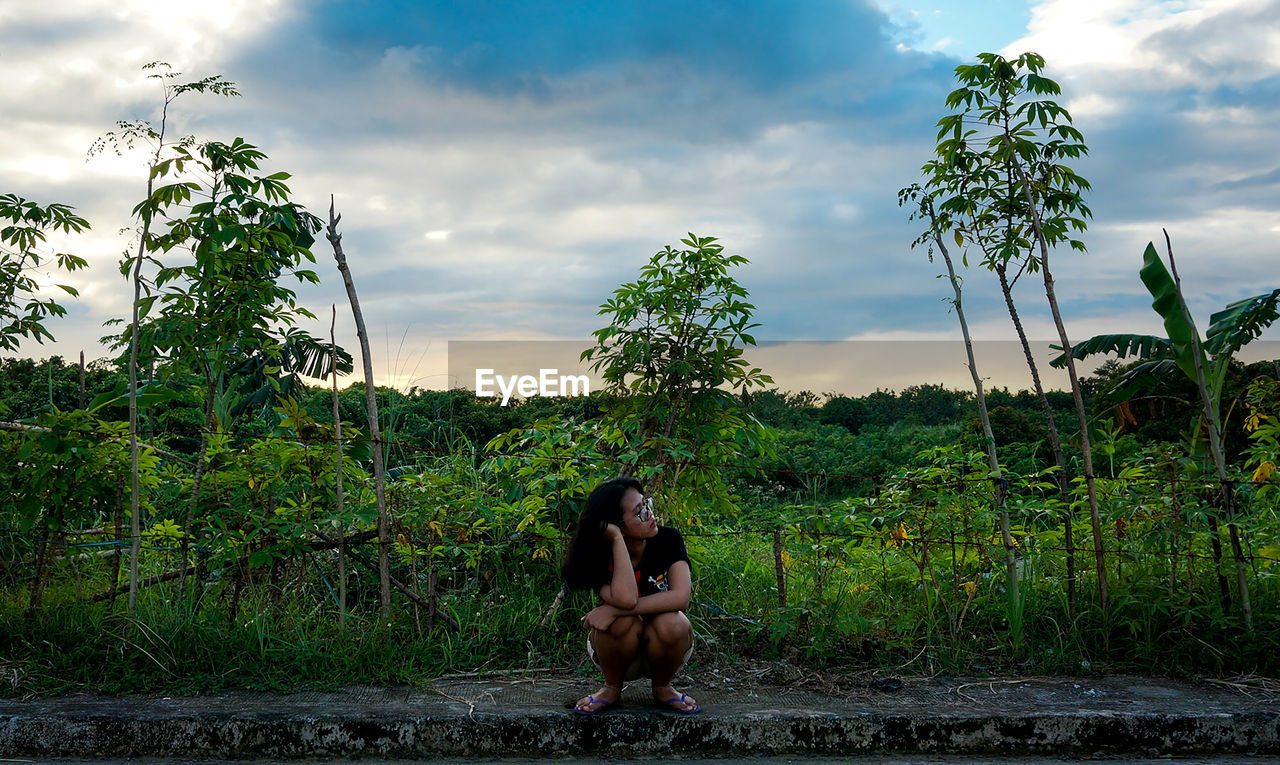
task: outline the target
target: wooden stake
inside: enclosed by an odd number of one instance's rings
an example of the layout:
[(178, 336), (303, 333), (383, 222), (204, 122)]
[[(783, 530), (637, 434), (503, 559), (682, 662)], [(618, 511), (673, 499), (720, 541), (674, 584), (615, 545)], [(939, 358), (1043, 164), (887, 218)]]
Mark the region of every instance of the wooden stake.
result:
[(390, 541), (385, 492), (385, 475), (384, 458), (380, 433), (372, 362), (369, 339), (353, 281), (341, 243), (342, 236), (336, 230), (342, 216), (335, 214), (335, 204), (332, 194), (326, 238), (330, 243), (351, 304), (361, 349), (365, 382), (366, 403), (370, 437), (373, 448), (373, 463), (376, 501), (378, 516), (378, 532), (379, 546), (378, 567), (382, 616), (384, 620), (390, 618), (390, 600), (391, 578), (389, 564), (389, 551)]
[(337, 555), (338, 575), (339, 585), (338, 590), (340, 627), (345, 630), (347, 621), (346, 593), (347, 587), (346, 557), (345, 542), (343, 453), (342, 446), (342, 427), (337, 386), (338, 366), (336, 339), (336, 304), (332, 304), (331, 331), (331, 361), (332, 379), (331, 394), (334, 428), (336, 471), (336, 515), (339, 519), (339, 543)]
[(785, 570), (783, 559), (783, 545), (781, 532), (778, 530), (773, 530), (773, 549), (778, 602), (780, 607), (785, 607), (787, 604), (787, 588)]

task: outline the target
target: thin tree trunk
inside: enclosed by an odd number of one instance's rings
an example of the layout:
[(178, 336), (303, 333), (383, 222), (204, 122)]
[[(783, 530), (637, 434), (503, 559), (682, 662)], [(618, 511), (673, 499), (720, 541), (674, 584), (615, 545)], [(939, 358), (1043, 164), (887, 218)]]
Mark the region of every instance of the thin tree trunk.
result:
[[(1005, 501), (1006, 485), (998, 458), (994, 437), (981, 378), (977, 370), (971, 337), (963, 309), (961, 286), (951, 258), (940, 234), (931, 204), (926, 198), (923, 209), (929, 218), (934, 240), (947, 267), (948, 277), (954, 292), (953, 303), (961, 329), (966, 351), (968, 366), (975, 390), (984, 437), (984, 443), (993, 482), (993, 507), (997, 511), (1006, 558), (1007, 592), (1009, 600), (1009, 621), (1015, 652), (1021, 652), (1022, 638), (1021, 601), (1018, 564), (1008, 511)], [(922, 560), (927, 554), (927, 542), (923, 542)]]
[(28, 600), (28, 615), (33, 614), (39, 607), (44, 587), (44, 582), (49, 561), (50, 534), (46, 520), (42, 516), (39, 520), (39, 534), (36, 544), (36, 554), (34, 562), (34, 572)]
[(1075, 574), (1073, 522), (1070, 499), (1067, 490), (1067, 472), (1059, 434), (1050, 404), (1044, 391), (1037, 364), (1011, 293), (1011, 286), (1007, 277), (1007, 264), (1003, 261), (997, 261), (996, 269), (1007, 308), (1016, 330), (1032, 379), (1035, 391), (1044, 413), (1049, 441), (1058, 471), (1054, 476), (1063, 510), (1067, 574), (1066, 581), (1069, 619), (1074, 620), (1076, 609), (1075, 590), (1076, 578)]
[(773, 550), (777, 593), (778, 603), (781, 608), (785, 608), (787, 604), (787, 597), (786, 576), (784, 562), (782, 536), (781, 531), (773, 530)]
[[(540, 628), (548, 626), (569, 592), (568, 585), (563, 584), (539, 623)], [(436, 573), (434, 559), (429, 566), (429, 601), (431, 608), (429, 615), (429, 630), (431, 626), (436, 602)]]
[[(150, 215), (144, 219), (143, 230), (131, 277), (134, 289), (132, 309), (128, 371), (129, 387), (129, 436), (131, 457), (130, 466), (130, 509), (131, 519), (129, 589), (128, 607), (131, 612), (135, 610), (138, 586), (141, 531), (139, 489), (139, 448), (138, 439), (137, 370), (139, 319), (139, 305), (142, 285), (140, 272), (145, 244), (149, 231)], [(147, 199), (151, 197), (154, 182), (149, 177), (147, 188)]]
[(342, 429), (337, 385), (338, 363), (336, 340), (336, 304), (333, 304), (331, 322), (331, 361), (332, 381), (331, 394), (334, 428), (336, 469), (335, 484), (336, 506), (336, 516), (339, 520), (339, 544), (337, 553), (339, 613), (340, 628), (345, 629), (347, 621), (346, 597), (347, 583), (345, 537)]
[(1221, 603), (1224, 612), (1229, 612), (1231, 605), (1231, 597), (1228, 582), (1221, 569), (1222, 557), (1222, 551), (1220, 527), (1216, 514), (1209, 513), (1208, 520), (1211, 533), (1211, 551), (1215, 574), (1218, 582)]
[(79, 351), (79, 387), (78, 408), (82, 410), (86, 409), (86, 372), (84, 350)]
[(1022, 184), (1023, 192), (1032, 213), (1031, 221), (1040, 252), (1040, 264), (1046, 296), (1064, 354), (1070, 381), (1080, 434), (1085, 473), (1085, 479), (1090, 511), (1101, 609), (1105, 619), (1109, 610), (1109, 597), (1104, 545), (1088, 427), (1088, 420), (1074, 358), (1070, 351), (1072, 347), (1061, 314), (1056, 296), (1052, 274), (1049, 265), (1049, 250), (1035, 202), (1031, 195), (1029, 177), (1015, 157), (1013, 162)]
[(427, 628), (428, 632), (433, 631), (435, 620), (435, 615), (438, 608), (437, 577), (437, 572), (433, 558), (429, 554), (428, 559), (428, 569)]
[(208, 439), (213, 429), (213, 414), (215, 395), (212, 381), (207, 379), (208, 387), (205, 400), (203, 426), (194, 471), (191, 498), (183, 525), (182, 554), (182, 569), (186, 569), (189, 563), (189, 554), (190, 542), (193, 537), (191, 530), (197, 514), (198, 503), (204, 471), (204, 463), (207, 455)]
[(376, 395), (369, 339), (353, 281), (341, 243), (341, 235), (336, 231), (341, 215), (335, 215), (334, 201), (331, 195), (327, 237), (334, 251), (334, 255), (350, 301), (361, 347), (365, 384), (366, 402), (370, 436), (373, 448), (373, 462), (378, 520), (379, 557), (378, 566), (382, 615), (384, 620), (390, 618), (390, 598), (391, 580), (389, 564), (389, 526), (387, 514), (385, 491), (385, 472), (377, 409)]
[[(131, 313), (128, 372), (129, 396), (130, 486), (131, 528), (129, 610), (135, 610), (138, 585), (141, 530), (139, 488), (139, 464), (137, 382), (138, 339), (140, 318), (139, 313), (142, 286), (141, 269), (151, 223), (151, 213), (144, 210), (142, 228), (130, 278), (133, 286), (133, 297)], [(157, 138), (156, 150), (148, 169), (146, 200), (150, 200), (154, 190), (154, 176), (152, 172), (160, 158), (167, 126), (167, 109), (173, 97), (166, 93)]]
[(109, 578), (111, 594), (108, 605), (108, 612), (114, 608), (116, 590), (118, 585), (121, 562), (123, 538), (123, 477), (117, 477), (114, 511), (114, 538), (117, 543), (113, 552), (113, 559), (110, 569), (111, 573)]
[(1211, 399), (1206, 382), (1198, 331), (1194, 329), (1194, 324), (1184, 298), (1168, 233), (1164, 231), (1172, 276), (1184, 319), (1192, 329), (1193, 358), (1197, 385), (1209, 434), (1210, 446), (1219, 482), (1216, 504), (1226, 520), (1236, 568), (1240, 604), (1247, 631), (1253, 632), (1253, 619), (1247, 573), (1247, 565), (1242, 548), (1239, 530), (1236, 524), (1232, 489), (1227, 472), (1225, 454), (1222, 442), (1219, 406)]

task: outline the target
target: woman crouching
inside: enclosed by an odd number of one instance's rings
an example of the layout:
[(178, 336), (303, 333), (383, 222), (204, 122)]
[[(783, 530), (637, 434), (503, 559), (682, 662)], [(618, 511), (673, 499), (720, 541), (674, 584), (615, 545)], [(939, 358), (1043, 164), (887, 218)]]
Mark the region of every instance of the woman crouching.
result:
[(644, 676), (651, 678), (653, 698), (658, 705), (686, 715), (702, 711), (693, 699), (675, 690), (671, 681), (692, 653), (693, 634), (691, 624), (683, 612), (688, 607), (692, 580), (684, 539), (676, 529), (658, 525), (652, 502), (637, 479), (619, 477), (601, 484), (589, 495), (561, 569), (569, 587), (597, 590), (602, 603), (584, 616), (581, 623), (588, 629), (587, 646), (589, 655), (605, 676), (602, 688), (576, 702), (575, 712), (588, 716), (618, 705), (624, 682)]

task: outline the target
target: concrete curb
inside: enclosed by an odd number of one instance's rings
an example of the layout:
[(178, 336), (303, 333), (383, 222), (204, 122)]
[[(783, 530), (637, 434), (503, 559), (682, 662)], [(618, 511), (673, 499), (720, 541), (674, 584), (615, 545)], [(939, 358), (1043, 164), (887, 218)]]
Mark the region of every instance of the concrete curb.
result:
[(907, 680), (901, 692), (880, 695), (865, 689), (839, 696), (781, 688), (690, 688), (706, 709), (701, 715), (683, 717), (651, 707), (645, 688), (629, 688), (621, 708), (591, 717), (574, 716), (567, 707), (581, 692), (581, 681), (504, 679), (436, 684), (432, 690), (356, 688), (342, 692), (275, 695), (245, 692), (193, 698), (79, 696), (23, 702), (0, 701), (0, 755), (55, 757), (202, 757), (243, 758), (366, 757), (397, 758), (603, 755), (664, 757), (701, 755), (718, 757), (783, 754), (839, 755), (872, 753), (982, 755), (1142, 754), (1148, 756), (1216, 753), (1280, 754), (1280, 701), (1212, 685), (1143, 678), (986, 680), (936, 679)]

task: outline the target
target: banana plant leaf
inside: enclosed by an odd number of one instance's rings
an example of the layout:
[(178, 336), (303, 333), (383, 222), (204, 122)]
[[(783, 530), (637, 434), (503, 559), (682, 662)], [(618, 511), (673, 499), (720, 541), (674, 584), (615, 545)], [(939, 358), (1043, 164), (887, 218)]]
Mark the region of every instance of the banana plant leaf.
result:
[(1210, 317), (1210, 325), (1206, 332), (1205, 350), (1216, 356), (1223, 353), (1232, 354), (1257, 337), (1280, 316), (1277, 304), (1280, 299), (1280, 288), (1232, 303)]
[[(1144, 255), (1144, 263), (1138, 274), (1153, 298), (1152, 306), (1163, 320), (1172, 352), (1172, 357), (1180, 370), (1192, 381), (1197, 380), (1196, 365), (1196, 348), (1195, 341), (1199, 334), (1185, 309), (1174, 280), (1158, 255), (1152, 243), (1148, 243)], [(1205, 366), (1202, 346), (1200, 352), (1202, 366)]]
[(1116, 398), (1126, 400), (1155, 391), (1167, 394), (1170, 388), (1167, 382), (1181, 373), (1173, 358), (1158, 358), (1137, 365), (1125, 372), (1108, 393)]
[[(1153, 307), (1161, 317), (1170, 337), (1164, 338), (1149, 335), (1127, 334), (1099, 335), (1072, 346), (1070, 353), (1073, 358), (1083, 359), (1096, 354), (1114, 354), (1120, 358), (1131, 356), (1148, 360), (1127, 371), (1109, 393), (1127, 398), (1157, 389), (1179, 372), (1194, 384), (1197, 380), (1194, 341), (1197, 331), (1178, 293), (1177, 285), (1156, 252), (1153, 244), (1148, 243), (1139, 275), (1153, 298)], [(1276, 290), (1232, 303), (1211, 316), (1205, 341), (1200, 348), (1200, 358), (1213, 418), (1217, 417), (1217, 406), (1230, 360), (1235, 352), (1255, 338), (1280, 317), (1280, 288)], [(1062, 353), (1049, 363), (1059, 368), (1066, 366), (1067, 353)]]
[[(1111, 334), (1095, 336), (1072, 346), (1070, 355), (1075, 359), (1083, 359), (1096, 354), (1115, 354), (1120, 358), (1131, 356), (1143, 358), (1172, 358), (1174, 350), (1172, 345), (1168, 339), (1151, 335), (1131, 334)], [(1051, 366), (1059, 368), (1065, 367), (1067, 357), (1064, 352), (1050, 361)], [(1060, 350), (1058, 346), (1053, 347)]]
[[(243, 354), (243, 358), (230, 372), (235, 399), (225, 413), (228, 418), (238, 417), (246, 412), (267, 410), (283, 398), (295, 395), (303, 385), (300, 375), (321, 379), (332, 373), (332, 350), (330, 345), (299, 329), (292, 329), (284, 334), (279, 347), (273, 353), (257, 347)], [(353, 359), (347, 351), (338, 346), (336, 368), (341, 373), (350, 373), (353, 368)]]

